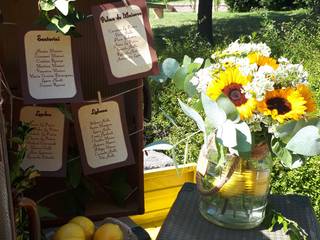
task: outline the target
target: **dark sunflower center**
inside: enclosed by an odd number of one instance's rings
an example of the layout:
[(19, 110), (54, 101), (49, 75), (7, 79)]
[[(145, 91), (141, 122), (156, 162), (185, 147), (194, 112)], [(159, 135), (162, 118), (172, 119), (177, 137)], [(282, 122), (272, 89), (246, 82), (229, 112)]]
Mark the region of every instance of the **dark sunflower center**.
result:
[(267, 99), (267, 103), (268, 109), (273, 110), (275, 109), (279, 112), (277, 113), (282, 115), (285, 114), (291, 110), (291, 105), (286, 99), (278, 97), (274, 97), (276, 98), (272, 98), (268, 100)]
[(241, 91), (241, 89), (242, 85), (234, 83), (231, 84), (225, 87), (222, 91), (236, 106), (240, 106), (248, 101), (247, 100), (244, 95)]

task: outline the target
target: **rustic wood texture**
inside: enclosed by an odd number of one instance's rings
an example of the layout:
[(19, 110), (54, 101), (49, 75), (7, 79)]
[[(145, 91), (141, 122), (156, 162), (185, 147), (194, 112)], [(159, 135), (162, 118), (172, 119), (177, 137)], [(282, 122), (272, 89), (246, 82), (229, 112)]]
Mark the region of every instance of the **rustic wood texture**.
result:
[[(129, 182), (132, 187), (137, 189), (129, 199), (124, 207), (120, 207), (114, 204), (110, 198), (110, 194), (105, 191), (97, 191), (92, 199), (86, 203), (86, 210), (84, 214), (96, 220), (104, 218), (108, 216), (123, 216), (143, 213), (144, 209), (143, 164), (143, 155), (142, 151), (143, 143), (143, 131), (137, 132), (139, 130), (143, 129), (143, 89), (139, 88), (124, 95), (125, 103), (125, 109), (129, 133), (138, 132), (130, 137), (134, 154), (135, 164), (131, 166), (120, 168), (127, 174)], [(78, 24), (77, 29), (83, 36), (74, 40), (74, 46), (77, 52), (80, 74), (81, 83), (83, 91), (84, 100), (88, 101), (97, 99), (97, 91), (101, 91), (102, 99), (143, 85), (143, 79), (123, 83), (109, 86), (103, 69), (101, 56), (93, 22), (93, 18), (89, 17), (88, 19)], [(4, 14), (4, 21), (16, 23), (18, 25), (0, 25), (0, 61), (3, 65), (10, 87), (15, 95), (21, 96), (19, 61), (20, 56), (19, 51), (20, 46), (18, 45), (19, 28), (25, 28), (34, 27), (34, 23), (38, 15), (37, 4), (22, 0), (5, 0), (0, 2), (0, 8)], [(36, 189), (27, 195), (36, 201), (53, 192), (64, 191), (67, 187), (64, 179), (60, 178), (40, 178)], [(41, 203), (49, 208), (59, 217), (54, 220), (42, 221), (45, 226), (64, 223), (72, 216), (66, 216), (63, 208), (64, 204), (64, 200), (60, 194)], [(91, 6), (97, 4), (105, 2), (96, 0), (78, 0), (77, 5), (78, 9), (84, 13), (89, 15)], [(96, 185), (108, 183), (112, 170), (90, 176)], [(75, 145), (74, 133), (72, 131), (73, 125), (70, 126), (69, 145)], [(17, 122), (17, 119), (20, 102), (16, 99), (15, 104), (14, 118)]]

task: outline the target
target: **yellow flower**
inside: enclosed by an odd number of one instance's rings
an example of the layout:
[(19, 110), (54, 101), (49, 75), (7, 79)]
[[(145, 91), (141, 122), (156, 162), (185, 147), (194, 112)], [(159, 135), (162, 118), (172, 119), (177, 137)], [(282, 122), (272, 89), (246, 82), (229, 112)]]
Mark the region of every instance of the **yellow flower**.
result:
[(256, 102), (254, 98), (247, 99), (242, 91), (242, 88), (251, 81), (251, 77), (242, 75), (242, 73), (236, 68), (227, 68), (225, 71), (221, 71), (214, 79), (209, 85), (207, 89), (207, 95), (215, 101), (222, 93), (226, 96), (233, 102), (240, 114), (241, 119), (246, 119), (251, 117), (254, 110), (256, 106)]
[(292, 88), (287, 88), (285, 89), (277, 89), (273, 91), (269, 91), (267, 92), (263, 101), (257, 103), (257, 107), (258, 111), (259, 111), (265, 115), (270, 115), (274, 119), (281, 123), (282, 123), (286, 120), (294, 119), (295, 120), (299, 120), (305, 113), (307, 108), (306, 106), (306, 102), (302, 95), (301, 95), (299, 91)]
[(312, 92), (309, 87), (304, 84), (299, 84), (297, 87), (297, 89), (300, 93), (306, 102), (307, 112), (314, 112), (316, 109), (316, 103), (314, 99), (314, 96)]
[(263, 56), (257, 53), (250, 53), (248, 56), (250, 63), (251, 64), (255, 63), (259, 66), (258, 67), (267, 65), (273, 68), (273, 69), (277, 69), (279, 65), (278, 65), (276, 60), (274, 58), (268, 57)]

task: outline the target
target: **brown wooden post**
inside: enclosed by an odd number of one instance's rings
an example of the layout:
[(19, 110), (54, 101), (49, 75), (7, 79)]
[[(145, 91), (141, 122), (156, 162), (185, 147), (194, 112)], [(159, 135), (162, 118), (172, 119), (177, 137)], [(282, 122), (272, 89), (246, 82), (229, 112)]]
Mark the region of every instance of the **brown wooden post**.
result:
[[(5, 127), (5, 123), (2, 106), (3, 105), (2, 90), (0, 83), (0, 190), (1, 188), (0, 197), (0, 239), (11, 240), (16, 240), (15, 231), (14, 215), (13, 210), (12, 197), (10, 183), (9, 172), (8, 157), (6, 140)], [(2, 82), (2, 69), (0, 64), (0, 79)]]

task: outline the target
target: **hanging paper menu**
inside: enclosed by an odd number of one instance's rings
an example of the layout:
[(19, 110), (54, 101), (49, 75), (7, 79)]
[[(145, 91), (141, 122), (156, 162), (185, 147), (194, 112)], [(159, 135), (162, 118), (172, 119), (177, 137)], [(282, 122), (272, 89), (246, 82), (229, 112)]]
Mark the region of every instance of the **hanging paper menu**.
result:
[(76, 125), (80, 129), (76, 131), (80, 147), (83, 167), (86, 174), (94, 173), (108, 169), (129, 165), (133, 163), (133, 156), (127, 130), (124, 112), (122, 108), (122, 101), (119, 99), (110, 101), (86, 105), (78, 105), (74, 108), (75, 113), (77, 116), (77, 121)]
[(63, 113), (59, 109), (52, 107), (24, 106), (20, 112), (20, 121), (22, 122), (29, 123), (33, 129), (29, 134), (26, 141), (27, 149), (26, 157), (23, 161), (22, 166), (25, 169), (33, 165), (37, 170), (41, 171), (43, 176), (61, 176), (65, 175), (65, 171), (64, 160), (66, 151), (64, 147), (66, 141), (64, 141), (66, 136), (65, 129), (65, 118)]
[(92, 8), (99, 41), (101, 48), (105, 51), (101, 51), (105, 66), (108, 82), (112, 84), (144, 77), (155, 74), (158, 72), (156, 53), (152, 45), (152, 31), (146, 13), (146, 6), (144, 1), (130, 1), (130, 5), (124, 6), (120, 3), (113, 3), (103, 4)]
[(45, 103), (68, 102), (77, 101), (81, 99), (81, 92), (79, 75), (72, 48), (71, 41), (71, 37), (54, 31), (38, 30), (32, 30), (26, 32), (23, 37), (23, 43), (24, 49), (23, 53), (24, 57), (21, 58), (22, 74), (22, 83), (25, 102), (30, 103)]

